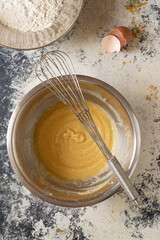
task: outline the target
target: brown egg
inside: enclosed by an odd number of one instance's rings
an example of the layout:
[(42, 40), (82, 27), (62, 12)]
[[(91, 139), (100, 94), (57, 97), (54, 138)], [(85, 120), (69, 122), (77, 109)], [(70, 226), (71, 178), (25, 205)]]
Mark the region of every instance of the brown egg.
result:
[(118, 38), (112, 35), (107, 35), (109, 36), (105, 36), (102, 40), (102, 46), (104, 50), (108, 53), (112, 53), (114, 52), (118, 53), (119, 52), (121, 48), (121, 44)]
[(116, 36), (119, 40), (121, 44), (121, 48), (122, 47), (127, 44), (128, 44), (128, 43), (131, 39), (132, 34), (130, 29), (126, 27), (122, 26), (117, 27), (113, 28), (110, 32), (110, 35)]

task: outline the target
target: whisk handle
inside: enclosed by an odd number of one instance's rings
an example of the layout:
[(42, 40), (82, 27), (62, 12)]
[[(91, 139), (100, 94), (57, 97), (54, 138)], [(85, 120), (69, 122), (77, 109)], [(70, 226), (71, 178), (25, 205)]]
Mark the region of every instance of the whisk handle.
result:
[(115, 175), (119, 181), (120, 184), (127, 194), (129, 198), (131, 198), (138, 206), (140, 205), (139, 196), (138, 192), (136, 190), (132, 184), (130, 180), (127, 176), (125, 172), (115, 156), (111, 157), (108, 161), (108, 163), (110, 167), (113, 171)]

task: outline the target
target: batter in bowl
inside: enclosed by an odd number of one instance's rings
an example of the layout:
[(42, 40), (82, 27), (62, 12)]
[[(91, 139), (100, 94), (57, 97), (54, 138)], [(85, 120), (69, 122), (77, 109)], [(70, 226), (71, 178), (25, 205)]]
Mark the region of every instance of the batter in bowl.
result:
[[(34, 145), (39, 161), (43, 163), (44, 165), (53, 176), (59, 177), (63, 179), (70, 180), (84, 180), (96, 175), (105, 169), (107, 164), (107, 160), (103, 155), (96, 144), (87, 132), (79, 121), (69, 109), (62, 103), (58, 103), (52, 107), (50, 107), (47, 111), (43, 113), (36, 125), (34, 137)], [(115, 127), (109, 116), (103, 109), (96, 104), (91, 102), (87, 102), (90, 111), (94, 121), (102, 137), (107, 145), (112, 152), (113, 150), (115, 141), (116, 131)]]

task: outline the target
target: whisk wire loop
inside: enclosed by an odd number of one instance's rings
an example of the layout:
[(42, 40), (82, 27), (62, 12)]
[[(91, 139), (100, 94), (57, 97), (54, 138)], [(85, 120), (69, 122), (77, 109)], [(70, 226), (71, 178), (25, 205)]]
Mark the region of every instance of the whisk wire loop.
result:
[[(86, 103), (82, 92), (71, 60), (67, 54), (60, 51), (52, 51), (42, 55), (40, 61), (40, 71), (46, 80), (45, 82), (39, 74), (37, 66), (36, 71), (37, 76), (40, 80), (42, 82), (48, 87), (50, 91), (56, 95), (61, 101), (69, 107), (69, 108), (76, 116), (96, 143), (106, 158), (109, 159), (113, 156), (110, 151), (104, 142), (93, 120)], [(52, 80), (54, 77), (54, 83)]]

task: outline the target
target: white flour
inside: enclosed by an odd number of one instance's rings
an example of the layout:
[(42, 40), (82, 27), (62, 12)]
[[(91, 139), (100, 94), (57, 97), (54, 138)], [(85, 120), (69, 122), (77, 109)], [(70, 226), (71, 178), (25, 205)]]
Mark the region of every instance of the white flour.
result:
[(5, 25), (12, 28), (26, 32), (29, 31), (38, 31), (51, 26), (56, 18), (59, 14), (63, 5), (63, 0), (0, 0), (0, 22)]

